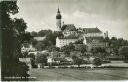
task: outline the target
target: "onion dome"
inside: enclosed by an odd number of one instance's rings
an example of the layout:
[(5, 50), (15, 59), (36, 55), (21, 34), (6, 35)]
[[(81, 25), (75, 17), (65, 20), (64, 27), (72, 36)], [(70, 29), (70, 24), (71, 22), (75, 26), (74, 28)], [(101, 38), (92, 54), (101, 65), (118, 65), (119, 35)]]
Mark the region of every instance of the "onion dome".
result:
[(56, 19), (61, 19), (62, 17), (60, 13), (59, 8), (56, 16)]

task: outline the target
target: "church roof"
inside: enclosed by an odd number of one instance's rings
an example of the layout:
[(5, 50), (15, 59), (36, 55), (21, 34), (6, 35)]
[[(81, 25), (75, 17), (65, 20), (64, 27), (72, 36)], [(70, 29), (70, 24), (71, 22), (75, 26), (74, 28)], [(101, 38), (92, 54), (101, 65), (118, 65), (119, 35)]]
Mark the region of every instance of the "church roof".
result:
[(62, 17), (60, 13), (57, 13), (56, 18), (57, 19), (61, 19)]
[(58, 7), (57, 16), (56, 14), (56, 19), (61, 19), (62, 17), (60, 13), (60, 11)]
[(74, 25), (75, 24), (64, 24), (62, 27), (62, 31), (66, 30), (71, 31), (76, 31), (76, 29)]
[(83, 31), (86, 33), (101, 33), (101, 32), (97, 27), (95, 28), (83, 28)]
[(70, 35), (68, 36), (63, 36), (57, 37), (60, 39), (78, 39), (79, 37), (74, 35)]

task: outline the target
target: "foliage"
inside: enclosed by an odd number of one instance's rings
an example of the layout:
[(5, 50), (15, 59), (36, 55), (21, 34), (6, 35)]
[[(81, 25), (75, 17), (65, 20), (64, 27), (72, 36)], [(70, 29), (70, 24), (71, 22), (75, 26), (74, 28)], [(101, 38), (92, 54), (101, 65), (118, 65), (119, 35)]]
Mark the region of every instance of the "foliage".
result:
[[(21, 54), (21, 45), (23, 40), (22, 39), (20, 36), (23, 34), (24, 34), (26, 28), (27, 28), (26, 24), (23, 19), (16, 19), (18, 18), (13, 19), (9, 16), (12, 14), (13, 15), (17, 13), (18, 13), (18, 9), (17, 2), (16, 0), (12, 1), (2, 1), (0, 2), (1, 18), (2, 22), (1, 25), (2, 31), (1, 29), (2, 33), (2, 55), (3, 53), (2, 58), (2, 67), (1, 65), (2, 69), (1, 72), (2, 76), (2, 80), (8, 80), (5, 78), (3, 78), (8, 76), (11, 77), (13, 76), (18, 77), (26, 77), (24, 78), (28, 77), (29, 76), (27, 72), (28, 70), (28, 66), (25, 64), (21, 62), (20, 63), (18, 58), (19, 58)], [(25, 80), (27, 79), (23, 79)]]
[(26, 32), (24, 33), (19, 36), (21, 44), (25, 43), (26, 42), (31, 43), (32, 39), (32, 37), (30, 33), (31, 32)]
[(36, 49), (40, 51), (41, 51), (45, 49), (45, 44), (46, 46), (45, 41), (40, 41), (42, 42), (38, 42), (35, 46)]
[(74, 64), (77, 64), (79, 68), (80, 66), (81, 65), (83, 61), (82, 57), (82, 53), (81, 53), (77, 51), (72, 51), (74, 52), (70, 52), (72, 53), (70, 54), (73, 60)]
[(109, 52), (114, 53), (117, 55), (121, 55), (119, 53), (119, 48), (123, 46), (128, 46), (128, 41), (123, 39), (124, 38), (119, 38), (113, 37), (111, 38), (105, 38), (105, 40), (108, 44), (108, 46), (111, 51)]
[(48, 50), (50, 51), (48, 52), (56, 51), (60, 51), (60, 48), (53, 45), (54, 46), (49, 46), (45, 49)]
[[(57, 31), (52, 32), (51, 30), (42, 30), (38, 32), (37, 35), (38, 36), (45, 36), (46, 38), (42, 41), (37, 41), (33, 39), (32, 42), (33, 46), (36, 47), (37, 50), (41, 50), (53, 48), (51, 47), (55, 46), (56, 42), (57, 35), (58, 36), (62, 36), (62, 32), (55, 32)], [(58, 49), (57, 47), (56, 49)], [(34, 37), (34, 36), (33, 35), (33, 37)], [(55, 47), (54, 48), (55, 50)]]
[(37, 64), (38, 63), (45, 64), (46, 66), (47, 62), (47, 58), (48, 54), (46, 53), (38, 53), (35, 60)]
[(61, 56), (59, 52), (58, 51), (54, 51), (50, 53), (50, 56), (53, 58), (59, 58)]
[(105, 48), (97, 47), (93, 48), (92, 47), (92, 52), (95, 53), (105, 53), (106, 52)]
[(37, 36), (38, 33), (34, 31), (32, 31), (31, 34), (33, 37)]
[(75, 50), (78, 51), (79, 51), (84, 54), (87, 50), (87, 46), (83, 44), (74, 44), (75, 46)]
[(71, 43), (70, 44), (62, 47), (61, 50), (63, 52), (68, 55), (66, 56), (69, 56), (70, 52), (75, 50), (75, 46)]
[(32, 39), (32, 45), (35, 47), (37, 45), (38, 41), (34, 39)]
[(35, 60), (35, 56), (34, 53), (31, 53), (27, 56)]
[(125, 47), (121, 47), (119, 51), (121, 55), (123, 55), (125, 57), (125, 61), (128, 62), (128, 46), (123, 46)]
[(83, 44), (83, 40), (85, 39), (81, 39), (77, 41), (76, 40), (75, 44)]
[(128, 56), (128, 46), (123, 46), (125, 47), (120, 48), (120, 54), (126, 56)]
[(31, 58), (31, 64), (33, 68), (34, 68), (38, 67), (36, 66), (35, 57), (34, 53), (31, 53), (27, 56)]
[(102, 60), (99, 58), (95, 58), (93, 61), (93, 65), (98, 66), (100, 66), (102, 64)]

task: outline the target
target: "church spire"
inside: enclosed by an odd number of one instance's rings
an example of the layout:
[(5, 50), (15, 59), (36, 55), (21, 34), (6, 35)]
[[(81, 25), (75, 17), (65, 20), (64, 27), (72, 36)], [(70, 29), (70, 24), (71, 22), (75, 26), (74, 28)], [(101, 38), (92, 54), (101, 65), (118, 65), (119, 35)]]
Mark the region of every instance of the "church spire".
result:
[(57, 0), (58, 5), (58, 9), (57, 13), (60, 13), (59, 6), (59, 0)]
[(57, 13), (60, 13), (59, 6), (58, 9)]
[(61, 18), (62, 18), (59, 8), (59, 0), (57, 0), (58, 4), (58, 9), (56, 17), (56, 23), (57, 29), (58, 27), (60, 31), (61, 29)]
[(56, 19), (61, 19), (62, 18), (59, 7), (59, 0), (57, 0), (58, 6), (58, 11), (57, 12)]

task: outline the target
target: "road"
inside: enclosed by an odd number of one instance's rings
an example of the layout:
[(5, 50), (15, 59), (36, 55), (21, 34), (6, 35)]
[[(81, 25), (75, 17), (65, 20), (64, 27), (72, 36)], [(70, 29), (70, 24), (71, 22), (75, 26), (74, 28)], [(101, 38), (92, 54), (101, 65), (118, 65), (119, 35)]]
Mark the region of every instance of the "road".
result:
[(128, 69), (124, 68), (123, 69), (119, 68), (106, 68), (102, 69), (98, 68), (94, 69), (71, 69), (68, 68), (64, 69), (31, 69), (30, 72), (30, 76), (32, 77), (36, 77), (36, 79), (34, 80), (39, 81), (52, 81), (50, 80), (55, 81), (73, 81), (76, 80), (74, 81), (93, 80), (128, 80)]

